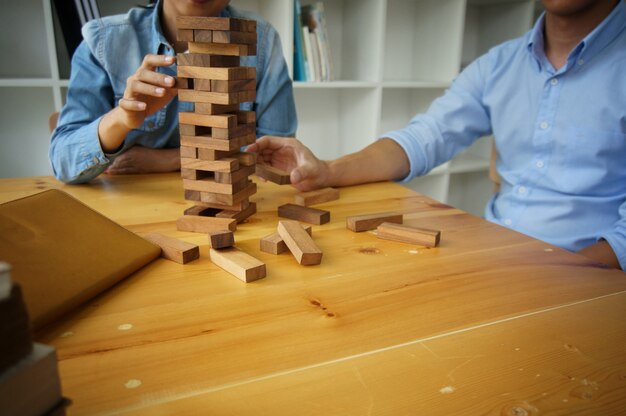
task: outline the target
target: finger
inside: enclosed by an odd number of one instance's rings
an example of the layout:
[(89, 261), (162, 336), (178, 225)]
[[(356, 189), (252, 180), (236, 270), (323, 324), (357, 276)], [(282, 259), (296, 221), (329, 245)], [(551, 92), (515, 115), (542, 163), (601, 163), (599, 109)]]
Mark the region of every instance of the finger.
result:
[(149, 69), (140, 69), (138, 71), (137, 78), (141, 81), (148, 84), (169, 88), (173, 87), (175, 83), (175, 79), (168, 75), (161, 74)]
[(169, 66), (175, 63), (175, 58), (171, 56), (164, 55), (150, 54), (146, 54), (143, 60), (140, 68), (144, 69), (148, 69), (158, 67)]
[(127, 88), (125, 92), (125, 98), (132, 97), (138, 95), (142, 95), (156, 97), (163, 97), (166, 93), (166, 88), (159, 86), (155, 86), (141, 81), (136, 78), (131, 78), (133, 79), (129, 79)]
[(145, 102), (141, 101), (123, 98), (119, 100), (118, 105), (123, 109), (129, 111), (133, 111), (140, 112), (145, 111), (147, 105)]

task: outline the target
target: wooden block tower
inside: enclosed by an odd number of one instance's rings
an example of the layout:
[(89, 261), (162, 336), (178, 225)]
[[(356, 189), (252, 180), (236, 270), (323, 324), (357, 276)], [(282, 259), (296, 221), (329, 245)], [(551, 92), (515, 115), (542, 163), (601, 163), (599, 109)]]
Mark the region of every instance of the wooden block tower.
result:
[[(256, 55), (256, 21), (231, 18), (182, 16), (177, 18), (178, 40), (188, 42), (188, 53), (177, 55), (179, 100), (194, 102), (194, 112), (179, 112), (181, 172), (186, 200), (193, 201), (194, 206), (185, 211), (186, 222), (192, 222), (200, 217), (215, 217), (216, 228), (222, 228), (220, 220), (231, 219), (241, 222), (256, 212), (256, 204), (248, 200), (256, 191), (256, 184), (247, 178), (255, 172), (256, 155), (239, 151), (241, 147), (253, 143), (256, 139), (256, 115), (254, 111), (240, 111), (239, 103), (253, 101), (256, 97), (256, 67), (240, 67), (240, 57)], [(201, 218), (204, 225), (210, 218)]]

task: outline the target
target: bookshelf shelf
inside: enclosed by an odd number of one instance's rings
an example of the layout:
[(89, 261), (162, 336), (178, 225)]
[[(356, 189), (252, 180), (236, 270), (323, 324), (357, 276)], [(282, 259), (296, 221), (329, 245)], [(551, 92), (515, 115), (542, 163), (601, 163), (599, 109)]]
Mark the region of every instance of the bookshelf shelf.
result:
[[(323, 159), (330, 159), (362, 148), (389, 130), (401, 129), (418, 112), (425, 111), (433, 100), (442, 94), (462, 68), (496, 44), (521, 35), (531, 27), (536, 5), (536, 0), (325, 0), (324, 4), (334, 75), (333, 82), (294, 82), (294, 90), (299, 120), (298, 137)], [(47, 155), (48, 132), (47, 121), (49, 113), (59, 110), (64, 103), (69, 74), (69, 59), (63, 45), (50, 0), (24, 0), (6, 5), (0, 17), (0, 33), (3, 39), (20, 39), (19, 49), (7, 42), (3, 43), (3, 52), (12, 58), (0, 62), (0, 99), (13, 105), (2, 112), (0, 119), (4, 127), (0, 136), (0, 177), (52, 174)], [(487, 177), (491, 147), (490, 139), (481, 139), (472, 148), (426, 175), (407, 184), (411, 188), (479, 215), (492, 190)], [(279, 34), (289, 69), (293, 75), (294, 31), (294, 0), (232, 0), (233, 5), (259, 14), (271, 23)], [(135, 0), (97, 0), (101, 15), (121, 13), (140, 3)], [(19, 148), (25, 144), (38, 151), (26, 153)], [(300, 0), (301, 5), (311, 5), (318, 0)]]

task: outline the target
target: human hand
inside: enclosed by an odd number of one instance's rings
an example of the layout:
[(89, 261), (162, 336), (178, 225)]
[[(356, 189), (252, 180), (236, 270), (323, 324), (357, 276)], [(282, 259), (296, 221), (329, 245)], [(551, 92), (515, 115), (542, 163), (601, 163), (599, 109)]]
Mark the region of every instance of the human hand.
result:
[(246, 148), (246, 151), (257, 153), (259, 160), (276, 168), (290, 173), (290, 178), (291, 184), (301, 191), (308, 191), (329, 186), (329, 171), (328, 164), (324, 161), (319, 160), (310, 150), (295, 138), (290, 138), (271, 136), (264, 136)]
[(134, 146), (118, 156), (115, 159), (107, 169), (105, 173), (113, 175), (151, 173), (177, 171), (180, 167), (180, 162), (179, 149), (155, 149), (138, 146)]
[(161, 74), (154, 70), (158, 67), (170, 66), (175, 63), (175, 58), (171, 56), (149, 54), (144, 57), (143, 62), (136, 72), (127, 79), (126, 86), (124, 93), (123, 98), (119, 100), (118, 111), (119, 122), (129, 129), (134, 129), (140, 127), (143, 123), (146, 117), (152, 114), (160, 109), (176, 95), (175, 80), (172, 76)]

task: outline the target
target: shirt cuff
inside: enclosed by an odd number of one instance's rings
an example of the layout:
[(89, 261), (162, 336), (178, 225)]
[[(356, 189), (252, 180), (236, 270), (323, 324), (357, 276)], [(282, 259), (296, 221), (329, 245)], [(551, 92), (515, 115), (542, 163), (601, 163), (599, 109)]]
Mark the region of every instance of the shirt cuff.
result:
[(409, 174), (404, 178), (398, 181), (400, 183), (406, 183), (416, 177), (427, 173), (426, 162), (426, 156), (418, 141), (404, 130), (394, 130), (382, 135), (378, 140), (386, 138), (394, 140), (405, 152), (408, 158), (410, 166)]

